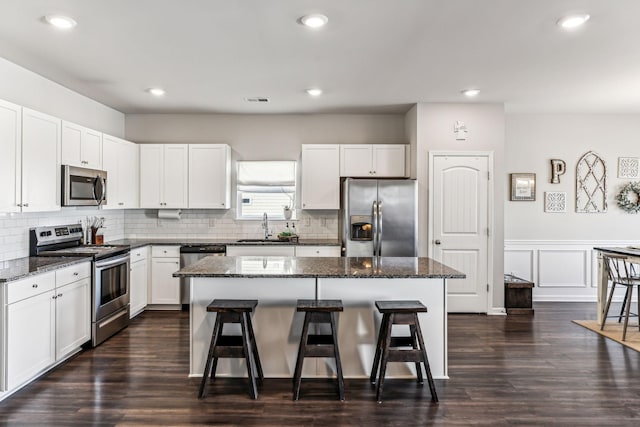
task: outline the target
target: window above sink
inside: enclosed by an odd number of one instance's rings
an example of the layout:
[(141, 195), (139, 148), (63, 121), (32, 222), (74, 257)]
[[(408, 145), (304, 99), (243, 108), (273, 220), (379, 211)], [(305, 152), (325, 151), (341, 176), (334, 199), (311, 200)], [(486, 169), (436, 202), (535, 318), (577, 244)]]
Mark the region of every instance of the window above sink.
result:
[[(295, 219), (296, 181), (296, 161), (237, 161), (237, 219), (262, 220), (264, 213), (271, 219), (276, 220)], [(291, 210), (291, 216), (285, 217), (285, 206)]]

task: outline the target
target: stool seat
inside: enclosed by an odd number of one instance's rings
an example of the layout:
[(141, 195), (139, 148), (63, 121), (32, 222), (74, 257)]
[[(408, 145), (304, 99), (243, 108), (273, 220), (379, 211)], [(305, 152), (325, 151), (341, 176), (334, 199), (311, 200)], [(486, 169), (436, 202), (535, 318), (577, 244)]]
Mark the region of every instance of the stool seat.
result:
[[(256, 400), (258, 395), (254, 370), (257, 371), (257, 376), (260, 381), (264, 378), (254, 334), (250, 315), (258, 304), (258, 300), (246, 300), (214, 299), (207, 307), (207, 312), (217, 312), (207, 358), (199, 392), (199, 398), (205, 397), (207, 380), (209, 373), (214, 381), (218, 358), (244, 358), (246, 363), (251, 395)], [(223, 335), (223, 325), (232, 323), (241, 324), (241, 335)]]
[[(437, 394), (431, 372), (418, 318), (418, 312), (427, 312), (427, 308), (419, 301), (407, 300), (405, 301), (375, 301), (375, 305), (383, 317), (380, 328), (374, 360), (370, 377), (370, 381), (375, 384), (378, 373), (376, 398), (378, 402), (382, 402), (382, 392), (387, 362), (415, 362), (417, 378), (419, 384), (423, 384), (422, 363), (426, 373), (433, 402), (438, 402)], [(408, 325), (410, 330), (410, 337), (392, 337), (392, 328), (393, 324)]]
[[(297, 301), (297, 312), (305, 312), (305, 316), (293, 381), (293, 400), (298, 400), (301, 382), (302, 370), (303, 362), (305, 357), (331, 357), (335, 358), (338, 387), (339, 396), (340, 400), (344, 400), (344, 383), (337, 336), (337, 324), (336, 317), (337, 313), (343, 311), (342, 300), (314, 300), (304, 299)], [(309, 327), (310, 323), (325, 324), (329, 324), (331, 330), (330, 334), (309, 334)]]

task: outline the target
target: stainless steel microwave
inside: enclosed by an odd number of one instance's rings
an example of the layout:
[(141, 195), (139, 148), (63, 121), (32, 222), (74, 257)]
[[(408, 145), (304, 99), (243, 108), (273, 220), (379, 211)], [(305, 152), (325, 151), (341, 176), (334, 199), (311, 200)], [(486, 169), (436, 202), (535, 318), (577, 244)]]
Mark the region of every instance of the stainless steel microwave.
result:
[(62, 165), (62, 206), (99, 206), (107, 201), (107, 172), (105, 171), (78, 167), (67, 165)]

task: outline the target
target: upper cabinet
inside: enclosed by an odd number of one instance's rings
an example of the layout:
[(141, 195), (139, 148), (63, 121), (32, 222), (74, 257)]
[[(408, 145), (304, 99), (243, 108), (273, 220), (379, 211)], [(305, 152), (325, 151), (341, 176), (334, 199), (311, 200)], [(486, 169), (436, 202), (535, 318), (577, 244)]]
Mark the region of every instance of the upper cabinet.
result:
[(22, 195), (20, 204), (23, 212), (44, 211), (60, 210), (61, 190), (61, 156), (60, 152), (61, 142), (61, 120), (57, 118), (25, 108), (23, 108), (22, 123), (22, 176), (21, 191)]
[(19, 212), (21, 201), (21, 179), (22, 107), (0, 100), (0, 153), (0, 181), (2, 184), (0, 187), (0, 212)]
[(340, 145), (336, 144), (302, 144), (301, 201), (301, 209), (340, 209)]
[(139, 149), (138, 145), (131, 142), (107, 135), (103, 135), (103, 141), (102, 154), (103, 164), (102, 168), (107, 171), (107, 203), (102, 206), (106, 209), (130, 209), (139, 207)]
[(142, 144), (140, 148), (140, 208), (186, 208), (188, 193), (188, 144)]
[(188, 208), (197, 208), (226, 209), (230, 208), (230, 184), (231, 162), (231, 151), (229, 146), (224, 144), (189, 144), (188, 149)]
[(346, 145), (340, 145), (340, 176), (347, 177), (368, 177), (373, 178), (396, 177), (405, 177), (408, 175), (405, 167), (407, 151), (407, 146), (403, 144), (348, 144)]
[(80, 167), (85, 167), (95, 169), (102, 169), (103, 165), (102, 158), (102, 133), (93, 130), (67, 121), (62, 121), (62, 164), (67, 164)]

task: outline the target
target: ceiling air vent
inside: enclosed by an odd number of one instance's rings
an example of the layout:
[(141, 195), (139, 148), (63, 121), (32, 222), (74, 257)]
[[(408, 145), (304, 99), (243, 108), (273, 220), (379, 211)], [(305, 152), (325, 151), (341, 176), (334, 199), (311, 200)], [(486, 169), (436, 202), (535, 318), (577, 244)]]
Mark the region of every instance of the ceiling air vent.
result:
[(269, 103), (269, 98), (263, 97), (251, 97), (249, 98), (245, 98), (245, 101), (251, 103)]

